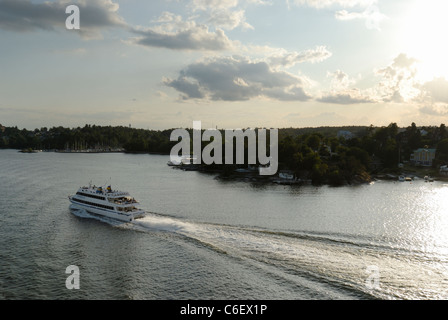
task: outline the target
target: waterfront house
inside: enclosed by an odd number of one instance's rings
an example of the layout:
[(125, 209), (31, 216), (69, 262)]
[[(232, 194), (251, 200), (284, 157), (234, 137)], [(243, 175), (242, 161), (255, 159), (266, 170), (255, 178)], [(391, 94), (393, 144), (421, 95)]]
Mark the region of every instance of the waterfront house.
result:
[(432, 166), (432, 163), (435, 157), (436, 151), (436, 149), (428, 148), (420, 148), (416, 150), (411, 154), (410, 160), (414, 165), (425, 166)]

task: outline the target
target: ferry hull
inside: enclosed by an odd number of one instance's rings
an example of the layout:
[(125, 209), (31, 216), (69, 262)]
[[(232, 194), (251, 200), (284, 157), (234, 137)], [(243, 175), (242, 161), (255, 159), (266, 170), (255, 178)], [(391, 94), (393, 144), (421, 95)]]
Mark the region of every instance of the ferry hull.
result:
[(145, 214), (144, 211), (139, 211), (131, 213), (117, 213), (97, 208), (91, 206), (78, 203), (70, 198), (70, 202), (71, 202), (73, 207), (77, 209), (81, 209), (85, 210), (89, 213), (110, 218), (113, 219), (126, 222), (131, 222), (136, 219), (144, 217)]

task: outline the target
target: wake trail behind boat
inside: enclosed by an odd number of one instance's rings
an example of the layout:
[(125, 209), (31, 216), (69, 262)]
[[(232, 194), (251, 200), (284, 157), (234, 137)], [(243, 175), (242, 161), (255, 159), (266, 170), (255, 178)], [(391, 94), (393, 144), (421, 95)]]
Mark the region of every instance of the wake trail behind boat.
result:
[[(437, 299), (448, 299), (448, 290), (441, 292), (436, 297), (432, 296), (441, 283), (448, 283), (448, 268), (446, 264), (411, 252), (393, 250), (375, 245), (368, 245), (361, 239), (350, 242), (337, 240), (329, 235), (317, 235), (279, 230), (271, 230), (254, 227), (247, 227), (189, 221), (158, 213), (147, 212), (145, 217), (126, 223), (92, 215), (81, 209), (72, 212), (78, 216), (84, 218), (93, 218), (117, 227), (151, 233), (163, 232), (180, 235), (218, 253), (223, 253), (237, 261), (244, 261), (255, 267), (270, 273), (294, 286), (304, 287), (312, 285), (314, 289), (331, 292), (344, 290), (348, 297), (390, 299), (425, 299), (429, 297)], [(380, 285), (376, 288), (369, 287), (368, 283), (372, 267), (380, 271)]]
[[(302, 284), (301, 278), (313, 279), (328, 285), (342, 287), (363, 297), (370, 297), (390, 299), (403, 299), (423, 298), (448, 278), (448, 271), (446, 267), (441, 269), (439, 263), (421, 259), (410, 252), (398, 254), (392, 250), (386, 250), (380, 246), (365, 246), (363, 242), (355, 243), (349, 243), (345, 241), (337, 241), (329, 236), (326, 242), (324, 236), (307, 235), (303, 236), (297, 233), (264, 229), (255, 227), (245, 227), (208, 223), (198, 223), (160, 214), (147, 213), (145, 217), (123, 225), (129, 228), (146, 232), (167, 232), (181, 235), (199, 242), (221, 253), (223, 252), (232, 257), (252, 262), (255, 266), (262, 266), (289, 279), (292, 276)], [(373, 290), (366, 284), (370, 275), (368, 271), (373, 265), (381, 271), (381, 286)], [(417, 294), (413, 290), (413, 296), (409, 296), (402, 281), (409, 281), (422, 289)], [(448, 292), (444, 292), (442, 296), (448, 299)], [(429, 279), (428, 274), (432, 275)]]
[(160, 214), (155, 214), (147, 213), (145, 217), (135, 220), (131, 223), (140, 229), (145, 230), (157, 231), (174, 232), (181, 233), (193, 228), (194, 224), (187, 222), (182, 221), (168, 216), (164, 216)]

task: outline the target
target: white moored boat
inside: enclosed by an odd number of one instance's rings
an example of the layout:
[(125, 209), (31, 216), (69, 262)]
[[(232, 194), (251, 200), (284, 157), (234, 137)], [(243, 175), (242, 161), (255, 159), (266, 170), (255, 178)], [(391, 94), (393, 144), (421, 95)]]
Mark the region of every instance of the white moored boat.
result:
[(68, 197), (72, 204), (71, 209), (77, 210), (84, 209), (89, 213), (123, 221), (129, 222), (145, 216), (145, 211), (137, 208), (138, 202), (133, 198), (127, 192), (112, 190), (110, 185), (105, 190), (101, 187), (91, 186), (89, 183), (89, 186), (79, 188), (76, 194)]

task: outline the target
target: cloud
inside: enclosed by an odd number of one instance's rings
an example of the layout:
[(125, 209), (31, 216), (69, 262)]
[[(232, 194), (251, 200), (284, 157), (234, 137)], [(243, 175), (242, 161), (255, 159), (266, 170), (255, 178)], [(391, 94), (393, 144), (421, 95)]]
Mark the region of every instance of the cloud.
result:
[(311, 98), (304, 90), (304, 85), (307, 83), (302, 79), (287, 72), (275, 71), (265, 61), (253, 61), (246, 57), (238, 56), (231, 57), (219, 57), (209, 58), (190, 65), (181, 71), (178, 79), (164, 79), (164, 84), (175, 89), (181, 93), (183, 99), (203, 99), (233, 101), (245, 101), (250, 99), (263, 97), (283, 101), (305, 101)]
[(225, 34), (222, 30), (217, 30), (214, 32), (210, 32), (206, 26), (198, 25), (186, 30), (182, 30), (174, 33), (161, 33), (150, 29), (144, 30), (134, 30), (133, 32), (142, 36), (131, 39), (131, 42), (140, 45), (152, 47), (166, 48), (176, 50), (208, 50), (212, 51), (227, 50), (231, 49), (233, 47), (233, 43)]
[(192, 0), (192, 5), (194, 8), (194, 10), (206, 10), (212, 8), (229, 8), (236, 7), (238, 4), (238, 0)]
[(380, 77), (379, 81), (376, 85), (364, 90), (352, 87), (357, 83), (357, 79), (351, 78), (341, 70), (326, 74), (331, 80), (331, 88), (330, 92), (324, 92), (318, 100), (322, 102), (342, 104), (367, 103), (379, 102), (386, 103), (412, 103), (422, 105), (421, 112), (428, 114), (433, 113), (438, 115), (444, 114), (445, 106), (444, 104), (448, 104), (448, 80), (442, 77), (423, 83), (420, 82), (417, 77), (418, 73), (417, 66), (418, 60), (403, 53), (399, 53), (390, 64), (384, 67), (374, 70), (375, 74)]
[(236, 7), (241, 4), (245, 4), (266, 5), (271, 4), (271, 1), (259, 0), (246, 0), (242, 1), (236, 0), (192, 0), (191, 5), (195, 11), (197, 10), (220, 9), (228, 9)]
[(410, 57), (403, 53), (401, 53), (395, 58), (393, 64), (391, 65), (395, 68), (411, 68), (418, 60), (414, 58)]
[(361, 6), (365, 7), (371, 5), (377, 1), (375, 0), (294, 0), (293, 3), (300, 6), (304, 5), (315, 8), (319, 9), (326, 8), (334, 6), (346, 7), (350, 7)]
[(219, 29), (215, 31), (210, 31), (206, 25), (198, 24), (194, 21), (190, 20), (185, 21), (182, 17), (165, 11), (156, 22), (159, 24), (151, 28), (135, 28), (131, 31), (138, 36), (131, 39), (130, 42), (135, 44), (152, 47), (166, 48), (176, 50), (203, 50), (212, 51), (227, 50), (231, 49), (235, 46), (235, 42), (231, 41), (225, 34), (223, 30)]
[(275, 100), (286, 101), (308, 101), (311, 97), (305, 91), (303, 87), (302, 88), (303, 82), (297, 85), (292, 85), (289, 87), (281, 87), (267, 88), (263, 89), (263, 95), (270, 98)]
[(394, 59), (393, 63), (386, 67), (376, 70), (376, 74), (382, 77), (382, 79), (376, 89), (379, 96), (380, 94), (382, 102), (397, 102), (399, 103), (412, 100), (413, 99), (420, 95), (420, 90), (417, 88), (418, 84), (415, 78), (417, 73), (417, 70), (415, 66), (417, 60), (402, 53)]
[(268, 58), (269, 62), (272, 67), (290, 67), (298, 63), (309, 62), (314, 63), (321, 62), (327, 59), (333, 55), (325, 46), (319, 46), (314, 49), (311, 49), (299, 52), (288, 52), (280, 54), (273, 55)]
[(341, 11), (337, 11), (335, 14), (336, 19), (345, 21), (345, 20), (364, 19), (365, 17), (364, 13), (354, 12), (349, 12), (346, 10), (339, 10)]
[(124, 20), (118, 13), (119, 5), (109, 0), (98, 0), (84, 1), (80, 0), (76, 2), (69, 3), (65, 0), (58, 0), (54, 2), (33, 3), (29, 0), (0, 0), (0, 29), (17, 32), (27, 32), (39, 30), (53, 31), (59, 29), (65, 29), (65, 21), (68, 16), (65, 12), (66, 7), (70, 4), (75, 4), (79, 7), (81, 14), (81, 26), (80, 30), (76, 30), (83, 38), (95, 38), (100, 37), (100, 31), (105, 28), (112, 27), (124, 27), (126, 24)]
[(340, 10), (335, 12), (335, 18), (342, 21), (359, 20), (365, 20), (365, 24), (368, 29), (373, 29), (380, 30), (380, 23), (388, 17), (379, 11), (378, 7), (374, 5), (371, 5), (361, 12), (349, 12), (346, 10)]
[(377, 102), (368, 96), (363, 94), (359, 89), (350, 89), (343, 92), (335, 92), (324, 95), (322, 97), (317, 99), (317, 101), (327, 103), (347, 105), (354, 104), (372, 103)]
[(440, 77), (415, 86), (420, 90), (420, 95), (414, 100), (421, 105), (419, 111), (421, 114), (439, 117), (443, 116), (445, 118), (448, 114), (448, 81), (444, 77)]
[(201, 88), (199, 84), (197, 82), (189, 80), (188, 78), (181, 76), (177, 79), (168, 79), (170, 78), (163, 79), (164, 84), (175, 89), (180, 92), (183, 93), (183, 97), (185, 100), (190, 99), (201, 99), (205, 97), (205, 94), (201, 92)]
[(439, 78), (436, 78), (430, 81), (423, 84), (421, 88), (426, 92), (424, 92), (432, 101), (437, 102), (441, 102), (448, 103), (448, 81), (443, 77)]
[[(299, 6), (308, 6), (316, 9), (341, 8), (335, 12), (335, 17), (337, 20), (346, 21), (358, 19), (365, 20), (365, 24), (368, 29), (375, 29), (380, 30), (379, 23), (388, 17), (381, 13), (377, 5), (378, 0), (294, 0), (293, 3)], [(364, 10), (356, 12), (350, 12), (344, 9), (358, 7)]]
[[(244, 30), (254, 30), (253, 26), (246, 22), (245, 10), (241, 8), (241, 1), (233, 0), (193, 0), (190, 5), (195, 15), (199, 12), (202, 19), (205, 23), (215, 27), (216, 28), (221, 28), (227, 30), (232, 30), (240, 26)], [(266, 4), (262, 1), (252, 0), (250, 1), (242, 1), (248, 4)]]
[(446, 104), (434, 104), (432, 105), (426, 105), (419, 108), (419, 111), (420, 113), (432, 116), (441, 117), (446, 117), (448, 114), (448, 105)]
[(334, 90), (344, 90), (348, 88), (353, 85), (356, 81), (356, 80), (349, 77), (349, 75), (344, 72), (340, 70), (336, 70), (336, 71), (327, 73), (327, 78), (331, 78), (331, 88)]
[[(331, 82), (331, 88), (329, 92), (323, 92), (317, 101), (328, 103), (349, 105), (350, 104), (356, 104), (388, 102), (398, 103), (413, 102), (422, 95), (416, 77), (417, 72), (416, 67), (417, 60), (402, 53), (395, 57), (392, 63), (385, 67), (374, 70), (375, 74), (381, 77), (378, 83), (374, 86), (367, 89), (360, 89), (353, 86), (361, 79), (360, 76), (356, 79), (351, 77), (341, 70), (326, 73)], [(443, 87), (439, 92), (443, 94)], [(428, 85), (428, 90), (431, 86), (432, 85)]]
[(340, 70), (335, 70), (337, 71), (327, 73), (327, 78), (329, 78), (331, 82), (331, 88), (330, 92), (324, 92), (320, 98), (317, 98), (317, 101), (326, 103), (347, 105), (354, 104), (372, 103), (377, 102), (375, 98), (367, 93), (357, 88), (351, 88), (356, 83), (356, 79), (351, 78), (344, 72)]
[(243, 30), (254, 29), (253, 26), (246, 22), (245, 14), (245, 10), (239, 10), (217, 9), (209, 11), (207, 19), (207, 23), (219, 28), (227, 29), (228, 30), (232, 30), (240, 26)]

